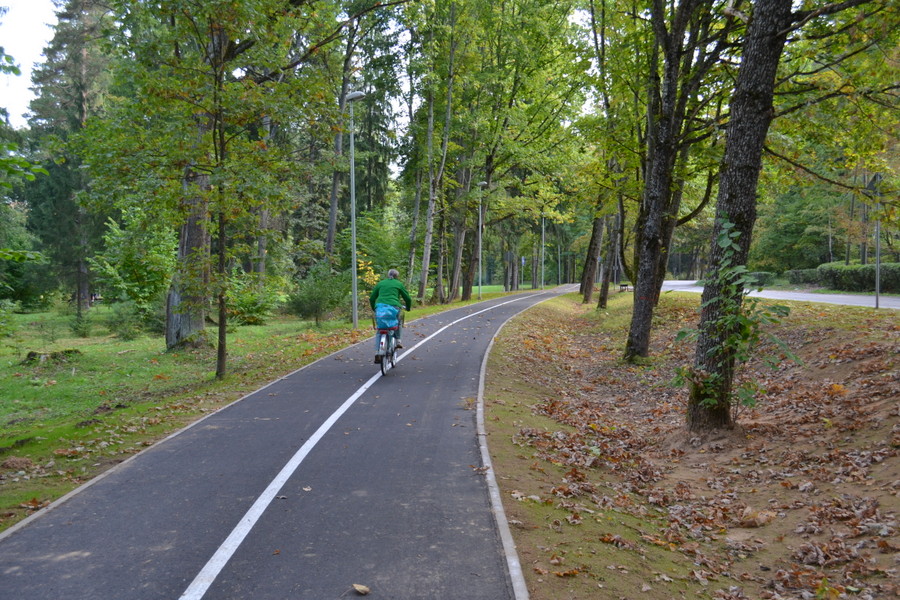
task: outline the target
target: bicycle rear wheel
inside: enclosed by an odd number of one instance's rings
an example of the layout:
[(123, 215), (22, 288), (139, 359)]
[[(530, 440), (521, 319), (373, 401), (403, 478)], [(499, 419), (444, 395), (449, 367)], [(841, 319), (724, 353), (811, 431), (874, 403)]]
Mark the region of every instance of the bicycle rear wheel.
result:
[(386, 333), (381, 333), (380, 343), (379, 345), (382, 358), (380, 365), (380, 368), (382, 375), (386, 375), (389, 368), (389, 361), (392, 361), (392, 340), (390, 334)]
[(397, 357), (397, 340), (392, 334), (390, 342), (390, 364), (392, 368), (395, 366)]

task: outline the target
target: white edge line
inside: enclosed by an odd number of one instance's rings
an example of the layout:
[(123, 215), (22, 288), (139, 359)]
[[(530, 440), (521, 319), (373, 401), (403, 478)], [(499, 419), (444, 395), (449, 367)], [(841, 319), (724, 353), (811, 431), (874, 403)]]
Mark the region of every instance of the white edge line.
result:
[(487, 443), (487, 435), (484, 418), (484, 391), (486, 370), (489, 357), (496, 337), (507, 323), (503, 323), (489, 344), (482, 362), (477, 401), (477, 430), (483, 465), (493, 512), (506, 559), (515, 599), (520, 600), (528, 600), (529, 594), (515, 544), (511, 532), (502, 502), (500, 489), (495, 477)]
[(529, 600), (529, 594), (521, 565), (502, 502), (500, 489), (495, 476), (487, 441), (487, 434), (484, 417), (484, 390), (488, 360), (495, 341), (500, 333), (510, 320), (528, 308), (508, 318), (497, 330), (492, 338), (484, 355), (480, 371), (477, 401), (477, 432), (484, 470), (493, 512), (506, 559), (515, 599), (520, 600)]

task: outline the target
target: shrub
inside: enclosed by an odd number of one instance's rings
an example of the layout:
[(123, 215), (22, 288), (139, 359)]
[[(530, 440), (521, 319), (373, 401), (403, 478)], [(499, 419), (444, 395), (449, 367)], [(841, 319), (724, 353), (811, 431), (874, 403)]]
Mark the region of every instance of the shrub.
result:
[(104, 235), (104, 251), (89, 260), (97, 282), (104, 290), (106, 296), (131, 301), (145, 323), (152, 323), (159, 309), (159, 299), (166, 294), (176, 268), (177, 241), (166, 224), (141, 210), (133, 210), (124, 215), (124, 226), (111, 219), (107, 223), (107, 231)]
[(18, 303), (5, 299), (0, 299), (0, 338), (12, 336), (15, 331), (15, 328), (12, 316), (18, 306)]
[(754, 286), (760, 287), (772, 284), (775, 280), (776, 277), (775, 273), (764, 271), (759, 271), (757, 272), (750, 272), (745, 275), (746, 279)]
[(290, 297), (288, 303), (288, 308), (290, 312), (306, 319), (313, 318), (317, 326), (325, 314), (336, 307), (346, 298), (349, 286), (346, 275), (334, 274), (328, 262), (320, 262), (309, 271), (306, 277), (299, 282), (297, 289)]
[(73, 334), (77, 336), (77, 337), (86, 338), (90, 337), (92, 325), (88, 312), (84, 312), (79, 315), (75, 315), (71, 320), (69, 325)]
[[(817, 270), (821, 283), (830, 289), (858, 292), (875, 292), (876, 265), (872, 264), (862, 265), (846, 265), (842, 263), (828, 263), (819, 266)], [(900, 293), (900, 263), (881, 263), (881, 270), (880, 287), (882, 292), (893, 293)]]
[(266, 322), (281, 300), (279, 289), (280, 280), (273, 281), (268, 278), (261, 282), (259, 276), (255, 274), (235, 274), (229, 277), (228, 304), (229, 318), (242, 325), (262, 325)]
[(807, 284), (819, 284), (819, 273), (817, 269), (797, 269), (795, 270), (789, 270), (784, 273), (790, 284), (800, 285)]
[(113, 333), (120, 339), (127, 341), (133, 340), (137, 338), (141, 332), (142, 317), (135, 303), (131, 301), (115, 303), (111, 308), (111, 313), (108, 324), (109, 329)]

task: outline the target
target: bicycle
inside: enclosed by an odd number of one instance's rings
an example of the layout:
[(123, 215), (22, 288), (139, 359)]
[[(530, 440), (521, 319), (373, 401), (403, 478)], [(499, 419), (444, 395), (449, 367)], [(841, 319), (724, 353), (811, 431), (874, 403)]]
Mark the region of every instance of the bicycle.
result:
[[(375, 317), (373, 315), (373, 327), (378, 337), (378, 349), (376, 353), (376, 360), (379, 364), (382, 375), (386, 375), (389, 369), (393, 368), (396, 364), (397, 348), (397, 341), (394, 333), (399, 329), (399, 326), (389, 327), (378, 327)], [(403, 313), (402, 310), (399, 317), (401, 327), (403, 323)]]

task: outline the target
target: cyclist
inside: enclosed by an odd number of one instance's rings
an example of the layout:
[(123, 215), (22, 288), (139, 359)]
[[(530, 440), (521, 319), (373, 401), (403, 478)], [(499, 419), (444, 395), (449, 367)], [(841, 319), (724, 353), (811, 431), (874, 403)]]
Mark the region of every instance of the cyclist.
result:
[[(400, 317), (401, 308), (405, 305), (406, 310), (411, 310), (412, 298), (399, 278), (399, 272), (393, 268), (388, 271), (386, 278), (376, 284), (369, 297), (370, 306), (375, 313), (378, 320), (384, 317), (397, 322), (397, 328), (394, 334), (397, 349), (402, 348), (400, 341), (401, 336), (402, 324)], [(376, 335), (375, 343), (377, 353), (379, 341)], [(380, 362), (381, 357), (376, 354), (375, 363)]]

